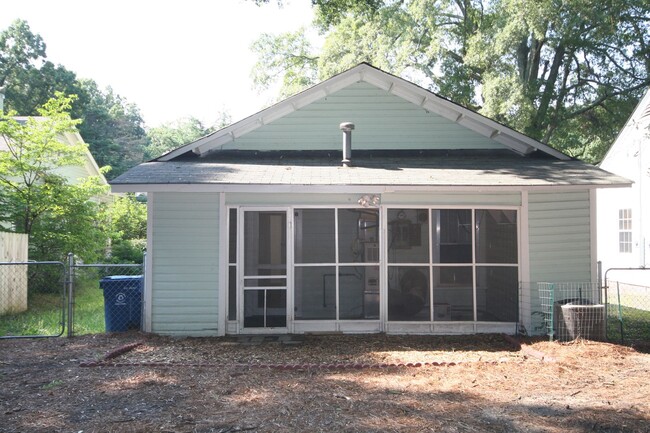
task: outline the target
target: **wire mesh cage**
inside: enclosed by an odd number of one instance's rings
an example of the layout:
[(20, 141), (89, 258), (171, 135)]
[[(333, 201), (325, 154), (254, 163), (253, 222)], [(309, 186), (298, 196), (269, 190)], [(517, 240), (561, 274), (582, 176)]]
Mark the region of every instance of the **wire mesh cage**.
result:
[(602, 341), (606, 339), (606, 308), (601, 299), (601, 289), (597, 283), (585, 282), (542, 282), (537, 284), (546, 332), (550, 340), (570, 341), (579, 338)]

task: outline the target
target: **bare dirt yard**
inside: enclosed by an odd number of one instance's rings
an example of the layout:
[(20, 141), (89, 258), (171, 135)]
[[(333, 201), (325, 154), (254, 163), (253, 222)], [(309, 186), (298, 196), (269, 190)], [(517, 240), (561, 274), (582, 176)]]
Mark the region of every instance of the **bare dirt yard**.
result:
[(99, 335), (57, 339), (0, 341), (0, 432), (435, 432), (650, 432), (650, 355), (613, 344), (582, 341), (562, 344), (528, 339), (518, 348), (500, 335), (452, 337), (342, 336), (306, 336), (295, 344), (272, 341), (261, 342), (226, 338), (174, 339), (135, 333), (119, 335)]

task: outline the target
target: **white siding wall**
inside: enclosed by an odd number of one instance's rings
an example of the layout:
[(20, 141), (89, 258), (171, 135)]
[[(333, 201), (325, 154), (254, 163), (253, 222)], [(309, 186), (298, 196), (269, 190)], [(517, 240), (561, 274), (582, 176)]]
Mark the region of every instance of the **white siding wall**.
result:
[(502, 149), (504, 146), (469, 129), (367, 83), (357, 83), (332, 94), (244, 135), (225, 145), (224, 148), (275, 150), (291, 150), (324, 149), (340, 150), (342, 139), (339, 124), (343, 122), (353, 122), (356, 128), (353, 134), (353, 149)]
[(150, 254), (152, 269), (152, 332), (173, 335), (216, 335), (218, 322), (219, 246), (219, 194), (205, 193), (155, 193), (152, 198), (153, 208), (153, 231), (152, 250)]

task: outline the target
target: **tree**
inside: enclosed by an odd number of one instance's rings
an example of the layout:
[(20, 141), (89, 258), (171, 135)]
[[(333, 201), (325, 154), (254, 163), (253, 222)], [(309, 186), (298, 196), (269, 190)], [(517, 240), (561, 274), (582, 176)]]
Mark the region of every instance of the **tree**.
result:
[(89, 146), (91, 152), (99, 165), (112, 167), (106, 176), (112, 178), (117, 176), (133, 166), (143, 162), (145, 149), (149, 142), (138, 107), (113, 92), (110, 87), (102, 91), (93, 80), (79, 80), (79, 101), (76, 112), (82, 122), (78, 125), (80, 133)]
[[(390, 0), (367, 2), (359, 0), (314, 0), (317, 28), (326, 35), (323, 47), (318, 53), (304, 44), (294, 47), (279, 43), (289, 35), (260, 38), (258, 50), (264, 53), (255, 67), (278, 71), (292, 83), (291, 75), (307, 77), (304, 85), (313, 84), (312, 76), (321, 80), (364, 61), (411, 80), (444, 96), (566, 152), (593, 162), (600, 159), (633, 109), (644, 87), (650, 84), (650, 6), (643, 0), (445, 0)], [(258, 85), (265, 86), (264, 80), (258, 78)]]
[(41, 36), (32, 32), (27, 22), (18, 19), (0, 34), (0, 87), (5, 86), (5, 107), (16, 112), (22, 116), (31, 116), (38, 115), (38, 108), (44, 104), (58, 92), (77, 95), (70, 112), (73, 118), (82, 120), (78, 127), (80, 134), (89, 145), (91, 152), (100, 166), (109, 166), (113, 168), (106, 176), (114, 177), (143, 161), (144, 149), (148, 143), (143, 120), (137, 106), (119, 95), (115, 94), (111, 88), (101, 90), (92, 79), (79, 80), (74, 72), (67, 70), (63, 65), (56, 65), (46, 60), (46, 46)]
[(16, 120), (14, 111), (0, 115), (0, 138), (6, 147), (6, 151), (0, 151), (0, 220), (4, 229), (9, 224), (13, 225), (15, 231), (28, 234), (30, 238), (30, 255), (32, 259), (61, 259), (69, 250), (75, 250), (83, 259), (96, 259), (101, 255), (106, 244), (106, 237), (101, 224), (97, 224), (97, 217), (100, 213), (100, 205), (92, 199), (106, 193), (108, 188), (101, 185), (98, 178), (90, 178), (78, 184), (71, 184), (60, 174), (63, 167), (81, 164), (86, 150), (84, 142), (66, 143), (61, 140), (61, 136), (74, 130), (79, 121), (70, 119), (69, 112), (74, 98), (58, 93), (37, 111), (42, 116)]
[(33, 33), (26, 21), (16, 20), (5, 30), (0, 33), (0, 87), (4, 87), (6, 99), (5, 105), (7, 109), (14, 110), (24, 116), (38, 115), (37, 109), (53, 97), (56, 91), (60, 91), (66, 94), (78, 94), (78, 88), (75, 74), (60, 65), (56, 65), (46, 60), (46, 45), (41, 36)]
[(224, 112), (219, 114), (219, 119), (212, 127), (206, 127), (197, 119), (193, 117), (179, 119), (150, 129), (147, 132), (149, 143), (145, 150), (145, 159), (150, 160), (158, 157), (172, 150), (196, 140), (226, 126), (231, 122), (230, 115)]
[(110, 209), (111, 243), (111, 260), (116, 263), (142, 263), (143, 257), (143, 250), (146, 246), (147, 226), (147, 209), (146, 204), (138, 201), (134, 194), (127, 194), (127, 195), (116, 198)]

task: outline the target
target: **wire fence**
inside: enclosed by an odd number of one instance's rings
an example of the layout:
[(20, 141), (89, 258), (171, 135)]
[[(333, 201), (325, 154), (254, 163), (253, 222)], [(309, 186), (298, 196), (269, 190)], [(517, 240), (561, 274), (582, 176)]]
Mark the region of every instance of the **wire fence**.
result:
[(61, 262), (14, 262), (12, 263), (0, 263), (0, 337), (11, 337), (20, 336), (43, 337), (59, 336), (64, 333), (65, 321), (65, 291), (67, 276), (65, 265)]
[(140, 330), (142, 320), (143, 264), (92, 264), (76, 263), (71, 254), (67, 263), (57, 262), (0, 262), (0, 338), (43, 337), (60, 336), (67, 332), (68, 336), (86, 334)]
[(607, 335), (609, 340), (633, 345), (642, 342), (646, 343), (650, 342), (650, 287), (616, 281), (607, 281)]
[(72, 282), (73, 302), (69, 305), (68, 336), (108, 332), (120, 332), (136, 329), (141, 329), (142, 313), (143, 269), (141, 264), (80, 264), (71, 264), (72, 276)]
[(602, 301), (602, 292), (599, 284), (586, 282), (543, 282), (538, 284), (539, 295), (545, 330), (551, 340), (569, 341), (578, 338), (603, 341), (607, 339), (606, 330), (606, 306)]

